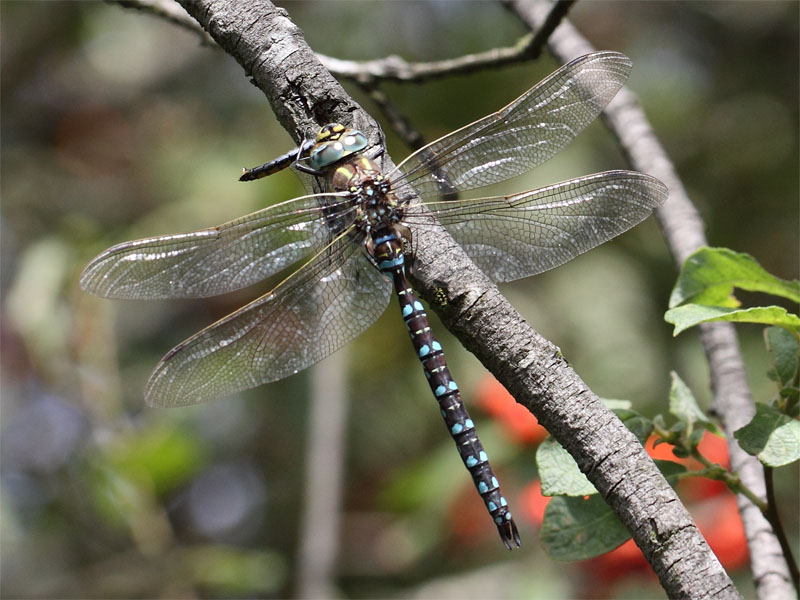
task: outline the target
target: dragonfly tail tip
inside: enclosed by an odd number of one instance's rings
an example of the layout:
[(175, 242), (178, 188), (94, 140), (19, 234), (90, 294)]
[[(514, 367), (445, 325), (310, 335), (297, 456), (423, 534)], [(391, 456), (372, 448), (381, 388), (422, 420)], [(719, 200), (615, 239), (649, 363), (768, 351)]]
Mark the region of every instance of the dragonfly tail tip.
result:
[(514, 547), (520, 548), (521, 544), (521, 541), (516, 524), (510, 517), (507, 521), (497, 525), (498, 531), (504, 544), (509, 551), (514, 549)]

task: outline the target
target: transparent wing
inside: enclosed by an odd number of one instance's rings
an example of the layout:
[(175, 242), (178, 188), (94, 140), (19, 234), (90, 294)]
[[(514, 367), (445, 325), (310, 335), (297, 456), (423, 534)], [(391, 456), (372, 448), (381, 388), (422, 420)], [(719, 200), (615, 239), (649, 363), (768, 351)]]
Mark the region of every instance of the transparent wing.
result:
[(278, 272), (297, 261), (318, 251), (331, 241), (333, 234), (329, 225), (334, 214), (340, 222), (352, 219), (352, 207), (340, 195), (326, 194), (300, 197), (259, 211), (216, 227), (190, 233), (161, 236), (123, 243), (106, 250), (91, 261), (81, 274), (81, 286), (88, 292), (109, 298), (138, 299), (208, 297), (248, 286)]
[[(436, 218), (460, 244), (477, 265), (495, 281), (503, 282), (525, 277), (554, 268), (622, 233), (642, 221), (658, 206), (664, 202), (668, 194), (666, 186), (657, 179), (642, 173), (626, 171), (608, 171), (509, 196), (437, 202), (425, 204)], [(404, 222), (422, 226), (428, 216), (415, 213), (406, 215)]]
[(463, 191), (499, 182), (528, 171), (544, 162), (559, 152), (584, 128), (593, 121), (623, 85), (632, 67), (631, 61), (624, 55), (614, 52), (598, 52), (583, 56), (562, 67), (504, 108), (432, 142), (407, 158), (397, 168), (425, 200), (454, 191)]
[(177, 346), (160, 361), (150, 378), (145, 393), (147, 403), (153, 406), (170, 407), (197, 403), (247, 389), (294, 374), (321, 360), (360, 334), (385, 310), (391, 290), (390, 282), (367, 260), (360, 244), (346, 236), (340, 237), (270, 292), (208, 327)]

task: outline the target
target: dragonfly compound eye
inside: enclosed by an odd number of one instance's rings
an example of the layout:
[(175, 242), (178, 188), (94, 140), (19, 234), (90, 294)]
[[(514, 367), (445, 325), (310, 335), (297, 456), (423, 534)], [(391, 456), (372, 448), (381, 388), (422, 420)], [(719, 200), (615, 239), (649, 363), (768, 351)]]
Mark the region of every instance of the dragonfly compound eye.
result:
[(345, 154), (344, 146), (337, 140), (332, 142), (325, 142), (317, 145), (311, 154), (310, 163), (312, 168), (316, 170), (329, 166), (343, 158)]
[(368, 142), (366, 136), (358, 130), (349, 130), (347, 135), (344, 135), (340, 140), (347, 154), (349, 154), (360, 151), (366, 148)]
[(318, 170), (331, 165), (352, 154), (360, 151), (366, 148), (368, 142), (366, 136), (358, 130), (348, 129), (342, 135), (334, 135), (331, 140), (323, 142), (318, 142), (311, 152), (310, 160), (310, 164), (313, 169)]

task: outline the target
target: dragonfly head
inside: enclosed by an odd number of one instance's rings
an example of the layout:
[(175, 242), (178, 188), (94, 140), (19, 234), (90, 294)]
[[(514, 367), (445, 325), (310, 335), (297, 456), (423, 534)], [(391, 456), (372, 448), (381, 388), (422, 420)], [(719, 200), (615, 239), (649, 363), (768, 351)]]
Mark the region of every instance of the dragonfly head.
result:
[(309, 154), (310, 167), (315, 170), (319, 170), (329, 166), (350, 155), (365, 149), (368, 143), (365, 134), (355, 129), (349, 128), (337, 123), (331, 123), (322, 127), (316, 137), (315, 143)]

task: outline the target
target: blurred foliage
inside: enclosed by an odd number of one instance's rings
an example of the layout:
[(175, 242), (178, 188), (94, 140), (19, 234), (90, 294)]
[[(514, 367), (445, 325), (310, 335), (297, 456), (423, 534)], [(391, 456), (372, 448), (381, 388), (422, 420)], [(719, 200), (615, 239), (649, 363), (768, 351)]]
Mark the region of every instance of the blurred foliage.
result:
[[(207, 405), (169, 411), (145, 409), (140, 395), (148, 374), (166, 349), (256, 296), (265, 286), (203, 301), (115, 302), (89, 297), (76, 284), (81, 269), (94, 254), (122, 240), (211, 226), (303, 192), (288, 172), (248, 186), (236, 183), (239, 171), (288, 150), (292, 143), (234, 60), (162, 20), (102, 3), (4, 2), (0, 36), (2, 68), (2, 218), (0, 222), (2, 305), (2, 596), (7, 597), (276, 597), (290, 594), (295, 582), (308, 386), (305, 374)], [(570, 16), (597, 48), (623, 51), (635, 61), (631, 83), (705, 220), (710, 243), (746, 252), (777, 277), (792, 279), (798, 274), (798, 4), (789, 2), (595, 2), (578, 3)], [(522, 521), (523, 550), (506, 555), (439, 421), (394, 305), (376, 324), (348, 349), (350, 414), (342, 550), (336, 582), (347, 596), (570, 597), (601, 588), (609, 569), (550, 564), (538, 547), (533, 516)], [(653, 414), (665, 408), (671, 368), (681, 372), (694, 390), (708, 390), (706, 366), (695, 335), (673, 340), (662, 316), (677, 271), (651, 221), (605, 246), (553, 272), (503, 288), (510, 300), (538, 330), (555, 342), (592, 389), (603, 396), (631, 399), (639, 412)], [(335, 2), (285, 2), (313, 49), (339, 58), (366, 59), (398, 54), (411, 61), (445, 58), (512, 44), (525, 29), (495, 2)], [(384, 89), (429, 140), (499, 108), (556, 67), (545, 58), (533, 64), (411, 85), (390, 84)], [(478, 412), (475, 417), (516, 514), (531, 514), (526, 492), (536, 473), (531, 446)], [(596, 123), (549, 165), (504, 190), (513, 191), (626, 164), (604, 129)], [(756, 400), (772, 395), (759, 328), (739, 330)], [(485, 371), (434, 321), (469, 405)], [(655, 580), (632, 570), (612, 591), (620, 597), (661, 597)], [(794, 497), (797, 472), (778, 479), (780, 497)], [(389, 149), (396, 161), (407, 152), (389, 132)], [(345, 85), (370, 111), (375, 109), (353, 86)], [(788, 529), (797, 531), (797, 512), (786, 514)], [(747, 595), (746, 570), (736, 578)]]

